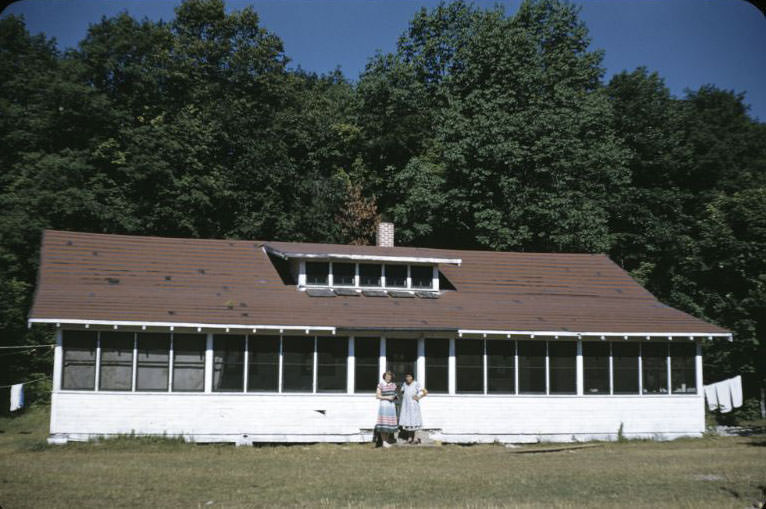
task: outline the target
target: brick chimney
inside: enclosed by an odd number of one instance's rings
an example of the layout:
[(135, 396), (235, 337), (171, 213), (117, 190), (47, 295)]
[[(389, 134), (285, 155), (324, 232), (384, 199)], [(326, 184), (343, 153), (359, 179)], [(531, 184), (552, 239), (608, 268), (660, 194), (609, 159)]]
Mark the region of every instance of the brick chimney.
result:
[(377, 227), (376, 242), (377, 247), (394, 247), (394, 224), (389, 222), (379, 222)]

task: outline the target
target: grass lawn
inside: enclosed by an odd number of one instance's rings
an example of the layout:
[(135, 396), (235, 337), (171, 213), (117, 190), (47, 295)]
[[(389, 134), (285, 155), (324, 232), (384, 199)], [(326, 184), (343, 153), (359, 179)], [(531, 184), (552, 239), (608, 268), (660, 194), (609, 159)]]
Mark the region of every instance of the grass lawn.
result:
[(84, 444), (46, 445), (48, 410), (39, 408), (13, 419), (0, 418), (0, 508), (11, 509), (26, 507), (171, 507), (336, 506), (439, 507), (447, 506), (566, 507), (750, 507), (764, 501), (766, 486), (766, 437), (685, 439), (671, 442), (631, 441), (561, 452), (518, 454), (520, 450), (545, 447), (546, 443), (512, 450), (499, 445), (374, 449), (371, 444), (243, 447), (187, 444), (174, 440), (124, 438)]

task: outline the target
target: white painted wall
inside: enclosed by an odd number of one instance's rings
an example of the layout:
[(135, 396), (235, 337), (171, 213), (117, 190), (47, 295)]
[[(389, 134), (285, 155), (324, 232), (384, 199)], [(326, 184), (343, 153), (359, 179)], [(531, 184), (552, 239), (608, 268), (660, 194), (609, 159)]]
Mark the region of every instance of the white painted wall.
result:
[[(80, 440), (110, 434), (155, 434), (182, 435), (192, 441), (265, 442), (354, 442), (370, 440), (376, 417), (377, 405), (374, 395), (318, 394), (125, 393), (84, 391), (59, 391), (52, 395), (51, 432), (54, 438)], [(666, 439), (681, 436), (699, 436), (704, 430), (704, 411), (702, 395), (620, 396), (543, 396), (431, 395), (421, 401), (425, 428), (431, 430), (433, 438), (448, 442), (513, 442), (615, 439), (621, 423), (625, 437)]]

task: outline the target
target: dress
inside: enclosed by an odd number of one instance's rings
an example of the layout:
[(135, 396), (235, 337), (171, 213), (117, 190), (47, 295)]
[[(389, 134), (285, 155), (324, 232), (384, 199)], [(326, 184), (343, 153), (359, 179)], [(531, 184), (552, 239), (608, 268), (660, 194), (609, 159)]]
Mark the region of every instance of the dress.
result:
[(422, 428), (422, 419), (419, 401), (412, 398), (420, 394), (422, 387), (416, 380), (410, 384), (404, 383), (401, 388), (402, 394), (401, 408), (400, 412), (399, 425), (407, 431), (414, 431)]
[[(393, 401), (384, 400), (380, 400), (375, 428), (375, 432), (390, 433), (397, 431), (397, 421), (396, 408)], [(382, 396), (396, 396), (396, 384), (381, 382), (378, 386)]]

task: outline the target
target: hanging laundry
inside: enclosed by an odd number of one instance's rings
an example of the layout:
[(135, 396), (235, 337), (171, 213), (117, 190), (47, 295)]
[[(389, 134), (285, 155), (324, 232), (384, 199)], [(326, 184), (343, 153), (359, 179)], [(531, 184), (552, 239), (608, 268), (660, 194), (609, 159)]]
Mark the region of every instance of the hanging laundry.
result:
[(742, 383), (741, 376), (736, 376), (736, 377), (729, 379), (732, 399), (732, 406), (735, 408), (740, 408), (743, 404)]
[(716, 382), (715, 386), (719, 409), (721, 413), (729, 413), (732, 409), (732, 402), (730, 386), (729, 381), (725, 380), (726, 381)]
[(718, 409), (718, 400), (716, 392), (716, 388), (714, 384), (704, 386), (705, 397), (707, 401), (709, 410), (714, 411)]
[(738, 376), (708, 385), (703, 387), (708, 404), (708, 408), (712, 411), (718, 410), (722, 413), (728, 413), (734, 408), (738, 408), (742, 406), (743, 400), (741, 376)]
[(20, 409), (24, 407), (24, 400), (23, 383), (19, 384), (11, 385), (10, 396), (10, 411), (12, 412)]

